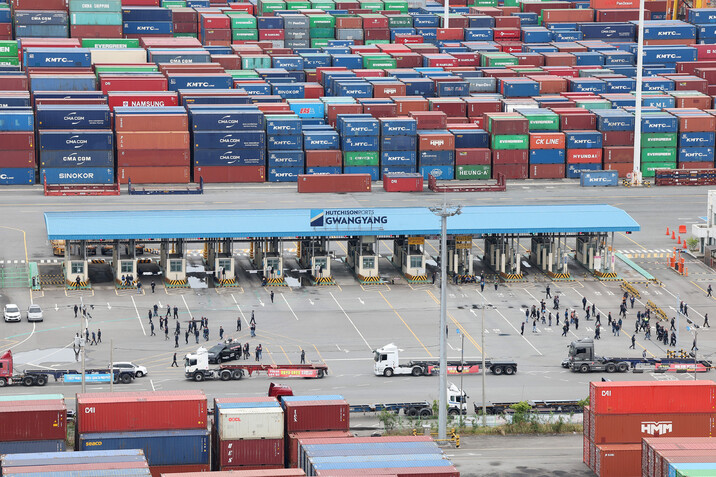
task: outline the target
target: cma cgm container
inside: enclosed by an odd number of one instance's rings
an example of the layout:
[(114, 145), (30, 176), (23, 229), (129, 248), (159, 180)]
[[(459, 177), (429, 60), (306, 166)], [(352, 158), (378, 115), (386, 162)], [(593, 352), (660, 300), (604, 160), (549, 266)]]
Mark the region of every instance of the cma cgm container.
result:
[(712, 381), (666, 381), (662, 382), (590, 382), (590, 400), (591, 412), (595, 414), (632, 414), (644, 412), (644, 402), (649, 402), (648, 409), (650, 413), (716, 413), (716, 384)]
[[(335, 396), (287, 396), (282, 398), (282, 405), (285, 411), (286, 432), (293, 432), (321, 430), (349, 430), (349, 404), (343, 399), (335, 399)], [(326, 176), (298, 176), (301, 178), (306, 177), (328, 177)], [(300, 191), (300, 178), (299, 180), (299, 193)]]
[(77, 395), (77, 429), (78, 433), (147, 430), (180, 429), (207, 429), (207, 403), (205, 394), (201, 391), (159, 391), (155, 392), (89, 393)]
[(3, 424), (0, 428), (0, 441), (48, 440), (65, 439), (67, 434), (66, 419), (67, 410), (63, 400), (55, 400), (53, 401), (14, 401), (0, 403), (0, 420)]

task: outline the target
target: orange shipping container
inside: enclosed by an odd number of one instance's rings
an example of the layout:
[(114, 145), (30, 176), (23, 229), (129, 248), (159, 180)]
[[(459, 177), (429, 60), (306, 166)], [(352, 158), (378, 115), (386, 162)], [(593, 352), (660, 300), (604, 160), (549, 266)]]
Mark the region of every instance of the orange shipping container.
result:
[(529, 149), (565, 149), (565, 133), (529, 133)]
[(188, 131), (153, 131), (151, 132), (129, 132), (116, 134), (116, 144), (118, 150), (125, 149), (137, 149), (141, 150), (154, 149), (184, 150), (190, 147), (190, 137)]
[(599, 477), (641, 477), (641, 444), (628, 444), (626, 445), (596, 445), (596, 465), (594, 470)]

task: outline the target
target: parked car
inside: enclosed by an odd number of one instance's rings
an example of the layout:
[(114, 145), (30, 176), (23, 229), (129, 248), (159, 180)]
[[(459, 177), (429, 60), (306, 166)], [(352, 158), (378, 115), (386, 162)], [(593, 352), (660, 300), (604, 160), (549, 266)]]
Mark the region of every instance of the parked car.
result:
[(148, 374), (147, 368), (143, 366), (140, 366), (130, 362), (113, 362), (113, 369), (126, 370), (132, 370), (137, 378), (145, 376)]
[(19, 307), (15, 304), (6, 304), (4, 307), (4, 318), (5, 322), (21, 322), (21, 315)]
[(35, 304), (31, 304), (28, 309), (27, 314), (27, 322), (39, 322), (43, 321), (43, 310), (39, 305)]

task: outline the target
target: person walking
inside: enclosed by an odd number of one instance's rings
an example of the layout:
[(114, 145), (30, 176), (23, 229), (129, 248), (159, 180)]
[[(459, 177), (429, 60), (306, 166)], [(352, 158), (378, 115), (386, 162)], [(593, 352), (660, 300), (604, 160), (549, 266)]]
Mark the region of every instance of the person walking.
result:
[(256, 336), (255, 332), (256, 328), (256, 325), (254, 324), (252, 324), (250, 328), (250, 332), (251, 337), (255, 337)]
[(688, 316), (688, 304), (686, 303), (684, 303), (684, 314), (687, 318)]
[(561, 337), (566, 337), (569, 327), (568, 329), (568, 324), (566, 321), (563, 326), (562, 331), (563, 329)]
[(499, 283), (498, 279), (495, 279), (494, 286), (495, 291), (499, 290), (498, 289)]
[(97, 334), (97, 343), (102, 343), (102, 342), (101, 335), (102, 337), (101, 329), (98, 329)]
[(155, 317), (158, 316), (158, 306), (159, 305), (155, 304), (153, 306), (154, 315)]
[(175, 332), (178, 333), (180, 333), (181, 330), (180, 325), (180, 324), (177, 320), (176, 325)]
[(644, 327), (646, 328), (645, 335), (645, 340), (651, 340), (651, 330), (649, 325), (648, 324)]
[(574, 321), (575, 329), (578, 330), (579, 318), (575, 315)]
[(219, 330), (220, 340), (223, 340), (224, 332), (223, 326), (220, 326)]
[(253, 309), (251, 315), (250, 324), (251, 324), (255, 325), (256, 323), (254, 312)]
[(537, 325), (537, 320), (533, 320), (533, 328), (532, 332), (535, 333), (537, 332), (536, 323)]
[(712, 297), (712, 287), (710, 283), (707, 288), (707, 297)]
[(628, 348), (632, 349), (635, 349), (635, 342), (636, 340), (635, 335), (632, 335), (631, 340), (631, 346)]
[(521, 322), (521, 335), (524, 335), (524, 332), (525, 322)]
[(92, 338), (92, 339), (90, 343), (88, 344), (92, 345), (96, 345), (97, 343), (96, 339), (96, 335), (94, 331), (93, 330), (91, 334)]
[(87, 327), (85, 330), (85, 343), (89, 343), (90, 339), (90, 333)]
[(74, 315), (76, 319), (78, 316), (78, 309), (79, 309), (77, 305), (75, 303), (74, 308)]
[(546, 298), (551, 298), (550, 285), (547, 285), (546, 288)]
[(168, 340), (169, 339), (168, 336), (169, 333), (168, 326), (164, 328), (165, 334), (165, 340)]
[(151, 286), (152, 294), (156, 293), (155, 292), (155, 284), (154, 280), (152, 280), (150, 286)]
[(695, 351), (694, 350), (698, 351), (696, 340), (696, 338), (695, 337), (692, 345), (691, 350), (691, 351)]
[(595, 330), (595, 334), (594, 338), (595, 340), (599, 340), (600, 338), (600, 331), (601, 327), (600, 325), (596, 325)]
[(305, 350), (302, 349), (301, 351), (300, 360), (300, 364), (305, 364)]
[(171, 315), (171, 308), (169, 304), (167, 304), (166, 315), (165, 314), (165, 319), (168, 319)]
[(185, 344), (188, 344), (189, 335), (189, 331), (188, 328), (185, 332)]
[(150, 336), (155, 336), (154, 325), (152, 321), (150, 319)]
[(171, 366), (172, 367), (178, 367), (177, 359), (177, 355), (176, 351), (173, 355), (173, 360)]
[(485, 282), (484, 278), (482, 278), (480, 282), (481, 292), (484, 292)]
[(237, 317), (236, 331), (239, 332), (241, 331), (241, 316)]
[(271, 303), (274, 303), (274, 292), (275, 291), (271, 290), (270, 295)]
[(174, 319), (178, 319), (178, 307), (176, 306), (174, 306), (173, 311), (173, 315)]
[(175, 348), (178, 348), (179, 346), (179, 338), (180, 334), (177, 330), (177, 332), (175, 332)]
[(196, 344), (200, 343), (199, 342), (199, 332), (195, 325), (194, 329), (194, 333)]
[(140, 281), (137, 281), (137, 290), (138, 294), (141, 294), (141, 289), (142, 285)]
[(530, 311), (528, 307), (525, 311), (525, 322), (528, 322), (530, 315)]
[(708, 320), (708, 315), (707, 312), (704, 316), (704, 322), (703, 327), (710, 327)]
[(676, 342), (677, 338), (676, 333), (672, 333), (671, 335), (670, 346), (672, 347), (676, 347)]
[(673, 316), (670, 322), (670, 329), (671, 331), (675, 331), (676, 330), (675, 325), (675, 319)]
[(250, 355), (249, 347), (249, 343), (247, 341), (244, 346), (244, 360), (249, 359)]
[(587, 301), (586, 297), (584, 297), (582, 298), (583, 310), (585, 310), (587, 305)]

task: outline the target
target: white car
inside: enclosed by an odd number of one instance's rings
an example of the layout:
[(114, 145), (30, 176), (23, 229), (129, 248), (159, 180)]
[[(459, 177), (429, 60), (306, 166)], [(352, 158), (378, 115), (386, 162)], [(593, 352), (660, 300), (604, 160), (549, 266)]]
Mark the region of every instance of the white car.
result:
[(137, 378), (141, 377), (146, 376), (148, 372), (146, 367), (142, 366), (136, 365), (130, 362), (114, 362), (113, 365), (114, 369), (125, 370), (132, 370)]
[(6, 304), (4, 307), (4, 318), (5, 322), (21, 322), (21, 315), (19, 307), (15, 304)]
[(27, 322), (39, 322), (43, 321), (43, 312), (40, 306), (36, 304), (31, 304), (28, 309), (27, 314)]

